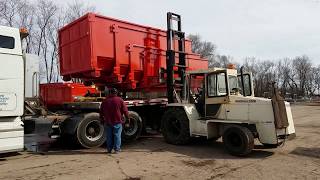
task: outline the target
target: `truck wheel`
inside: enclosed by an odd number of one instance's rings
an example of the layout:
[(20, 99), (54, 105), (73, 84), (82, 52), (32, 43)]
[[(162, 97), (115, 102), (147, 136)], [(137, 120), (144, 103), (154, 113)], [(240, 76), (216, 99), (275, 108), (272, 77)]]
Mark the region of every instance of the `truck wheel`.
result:
[(240, 156), (245, 156), (249, 154), (252, 150), (254, 147), (254, 139), (253, 135), (249, 129), (245, 127), (234, 125), (235, 126), (231, 126), (224, 131), (223, 136), (223, 142), (226, 149), (231, 155)]
[(164, 113), (162, 120), (162, 133), (166, 142), (171, 144), (180, 145), (186, 144), (191, 140), (189, 126), (189, 121), (185, 113), (182, 109), (176, 108), (171, 108)]
[(99, 114), (97, 113), (90, 113), (85, 115), (83, 119), (79, 122), (76, 134), (77, 139), (80, 144), (81, 145), (86, 148), (92, 148), (101, 146), (104, 142), (105, 142), (106, 138), (104, 131), (104, 126), (100, 123)]
[(142, 120), (138, 113), (131, 111), (129, 111), (129, 115), (130, 123), (126, 122), (125, 123), (123, 126), (123, 128), (122, 137), (123, 141), (128, 142), (136, 140), (140, 135), (142, 130)]

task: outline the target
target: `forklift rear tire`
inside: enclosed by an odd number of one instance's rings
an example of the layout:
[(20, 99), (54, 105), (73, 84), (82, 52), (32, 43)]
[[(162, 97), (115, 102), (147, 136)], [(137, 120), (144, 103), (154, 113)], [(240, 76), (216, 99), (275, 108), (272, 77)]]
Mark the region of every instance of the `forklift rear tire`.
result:
[(162, 133), (167, 143), (172, 144), (179, 145), (183, 145), (189, 143), (191, 138), (190, 135), (189, 125), (189, 121), (185, 113), (182, 109), (178, 108), (171, 108), (164, 113), (162, 120)]
[(76, 138), (79, 143), (82, 147), (89, 148), (100, 147), (106, 140), (106, 138), (104, 130), (104, 126), (100, 123), (99, 114), (97, 113), (90, 113), (85, 115), (83, 119), (79, 122), (76, 133)]
[(248, 128), (241, 126), (237, 125), (233, 125), (231, 126), (230, 126), (224, 131), (223, 136), (223, 141), (225, 148), (231, 155), (238, 156), (245, 156), (251, 153), (251, 152), (254, 147), (254, 138), (252, 133)]

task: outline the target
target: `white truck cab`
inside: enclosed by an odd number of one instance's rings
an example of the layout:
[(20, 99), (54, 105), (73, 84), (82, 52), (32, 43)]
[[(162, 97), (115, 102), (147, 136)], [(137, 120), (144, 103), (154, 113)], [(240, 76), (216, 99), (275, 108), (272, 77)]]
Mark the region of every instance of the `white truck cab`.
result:
[(16, 151), (22, 150), (24, 145), (24, 132), (22, 119), (21, 119), (24, 113), (24, 60), (22, 52), (20, 32), (19, 29), (10, 27), (0, 26), (0, 59), (1, 63), (0, 70), (0, 153)]

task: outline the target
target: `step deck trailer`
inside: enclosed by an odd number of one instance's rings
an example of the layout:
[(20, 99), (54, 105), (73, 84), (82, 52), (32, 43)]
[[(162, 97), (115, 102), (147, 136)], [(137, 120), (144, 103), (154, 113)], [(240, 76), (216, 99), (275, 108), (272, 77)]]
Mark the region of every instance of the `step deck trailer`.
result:
[[(100, 94), (92, 87), (85, 87), (84, 85), (76, 83), (54, 83), (50, 84), (40, 84), (40, 92), (42, 101), (48, 111), (46, 116), (48, 120), (52, 121), (52, 130), (48, 134), (53, 138), (66, 138), (74, 140), (84, 147), (89, 148), (100, 146), (105, 141), (104, 130), (99, 119), (99, 110), (101, 102), (105, 97), (94, 97)], [(129, 111), (130, 121), (127, 126), (124, 127), (123, 136), (124, 141), (130, 141), (134, 140), (140, 136), (142, 132), (146, 132), (147, 127), (157, 131), (160, 131), (161, 123), (160, 125), (162, 114), (167, 104), (167, 98), (161, 98), (145, 99), (124, 99)]]

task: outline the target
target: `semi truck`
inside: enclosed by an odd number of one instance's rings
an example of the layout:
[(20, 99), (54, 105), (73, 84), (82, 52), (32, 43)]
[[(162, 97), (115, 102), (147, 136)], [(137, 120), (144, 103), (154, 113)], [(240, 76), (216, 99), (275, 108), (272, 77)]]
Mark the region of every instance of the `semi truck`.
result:
[(0, 58), (2, 62), (2, 66), (0, 66), (0, 153), (7, 152), (18, 151), (23, 150), (23, 140), (24, 136), (23, 125), (22, 120), (24, 112), (24, 99), (25, 95), (30, 96), (29, 91), (26, 92), (24, 84), (25, 80), (25, 61), (26, 55), (23, 55), (21, 48), (21, 39), (26, 37), (26, 32), (23, 28), (20, 32), (20, 30), (15, 28), (0, 26)]
[[(241, 68), (239, 72), (233, 64), (223, 68), (208, 68), (208, 61), (191, 52), (191, 41), (187, 40), (182, 29), (181, 15), (171, 13), (167, 13), (167, 31), (90, 13), (59, 29), (59, 55), (60, 73), (65, 81), (80, 79), (85, 86), (71, 83), (45, 84), (40, 85), (41, 101), (31, 100), (26, 102), (28, 113), (34, 117), (43, 115), (52, 121), (52, 128), (49, 133), (52, 138), (69, 138), (86, 148), (100, 147), (105, 141), (104, 130), (99, 118), (99, 109), (101, 102), (106, 95), (105, 90), (112, 87), (118, 88), (129, 109), (129, 120), (125, 120), (124, 129), (122, 134), (124, 141), (133, 141), (150, 128), (162, 133), (166, 142), (173, 144), (181, 145), (189, 143), (192, 138), (201, 137), (216, 140), (221, 137), (225, 147), (230, 154), (240, 156), (248, 155), (254, 147), (254, 140), (258, 139), (265, 147), (277, 147), (285, 142), (288, 137), (293, 137), (295, 132), (290, 105), (282, 99), (276, 88), (273, 88), (273, 98), (269, 99), (254, 97), (252, 74)], [(13, 38), (19, 42), (20, 36)], [(16, 69), (10, 71), (16, 73)]]

